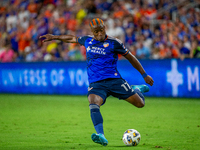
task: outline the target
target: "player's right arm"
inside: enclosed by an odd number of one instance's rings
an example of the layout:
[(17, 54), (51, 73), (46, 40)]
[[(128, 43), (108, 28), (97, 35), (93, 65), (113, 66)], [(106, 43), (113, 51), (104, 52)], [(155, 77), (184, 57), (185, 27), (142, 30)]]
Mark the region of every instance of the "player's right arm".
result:
[(60, 40), (67, 43), (77, 43), (78, 41), (77, 42), (77, 37), (73, 35), (57, 35), (48, 34), (38, 37), (41, 39), (45, 38), (44, 39), (42, 42), (45, 42), (53, 40)]

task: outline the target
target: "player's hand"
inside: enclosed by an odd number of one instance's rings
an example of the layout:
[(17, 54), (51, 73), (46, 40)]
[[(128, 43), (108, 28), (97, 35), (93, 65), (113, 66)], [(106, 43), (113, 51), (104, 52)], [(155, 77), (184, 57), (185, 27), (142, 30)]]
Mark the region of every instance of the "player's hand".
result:
[(49, 34), (45, 34), (47, 35), (40, 36), (39, 39), (45, 38), (42, 42), (50, 41), (53, 40), (53, 36), (55, 35)]
[(154, 83), (154, 81), (152, 77), (148, 75), (144, 78), (144, 79), (146, 83), (152, 86)]

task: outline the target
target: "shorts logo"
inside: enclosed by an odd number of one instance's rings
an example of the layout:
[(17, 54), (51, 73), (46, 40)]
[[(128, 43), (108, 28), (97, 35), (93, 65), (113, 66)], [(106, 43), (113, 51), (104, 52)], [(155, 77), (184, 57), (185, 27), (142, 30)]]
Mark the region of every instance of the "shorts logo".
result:
[(115, 73), (113, 74), (116, 76), (119, 74)]
[(93, 87), (89, 88), (91, 87), (88, 87), (88, 92), (93, 89)]
[(109, 46), (109, 43), (105, 42), (103, 45), (105, 48)]

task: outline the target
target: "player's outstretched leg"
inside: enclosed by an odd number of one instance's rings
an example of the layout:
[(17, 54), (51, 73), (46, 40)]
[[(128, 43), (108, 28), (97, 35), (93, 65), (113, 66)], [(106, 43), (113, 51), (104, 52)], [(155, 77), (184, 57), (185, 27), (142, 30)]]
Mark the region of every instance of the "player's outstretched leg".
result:
[(145, 85), (131, 85), (131, 86), (134, 90), (137, 89), (142, 93), (148, 92), (149, 91), (149, 87)]
[(92, 140), (96, 143), (100, 144), (104, 146), (107, 146), (108, 142), (104, 135), (102, 134), (97, 134), (93, 133), (91, 136)]

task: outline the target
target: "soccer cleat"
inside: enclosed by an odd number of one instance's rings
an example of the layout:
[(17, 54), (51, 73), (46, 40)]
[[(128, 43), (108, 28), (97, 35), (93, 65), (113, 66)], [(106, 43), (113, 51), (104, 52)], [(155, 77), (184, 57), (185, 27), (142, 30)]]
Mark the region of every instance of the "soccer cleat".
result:
[(135, 89), (139, 89), (141, 93), (144, 93), (149, 91), (149, 87), (143, 84), (144, 85), (131, 85), (131, 86), (135, 91)]
[(93, 133), (91, 136), (92, 140), (96, 143), (100, 144), (104, 146), (107, 146), (108, 142), (104, 135), (102, 134), (97, 134)]

